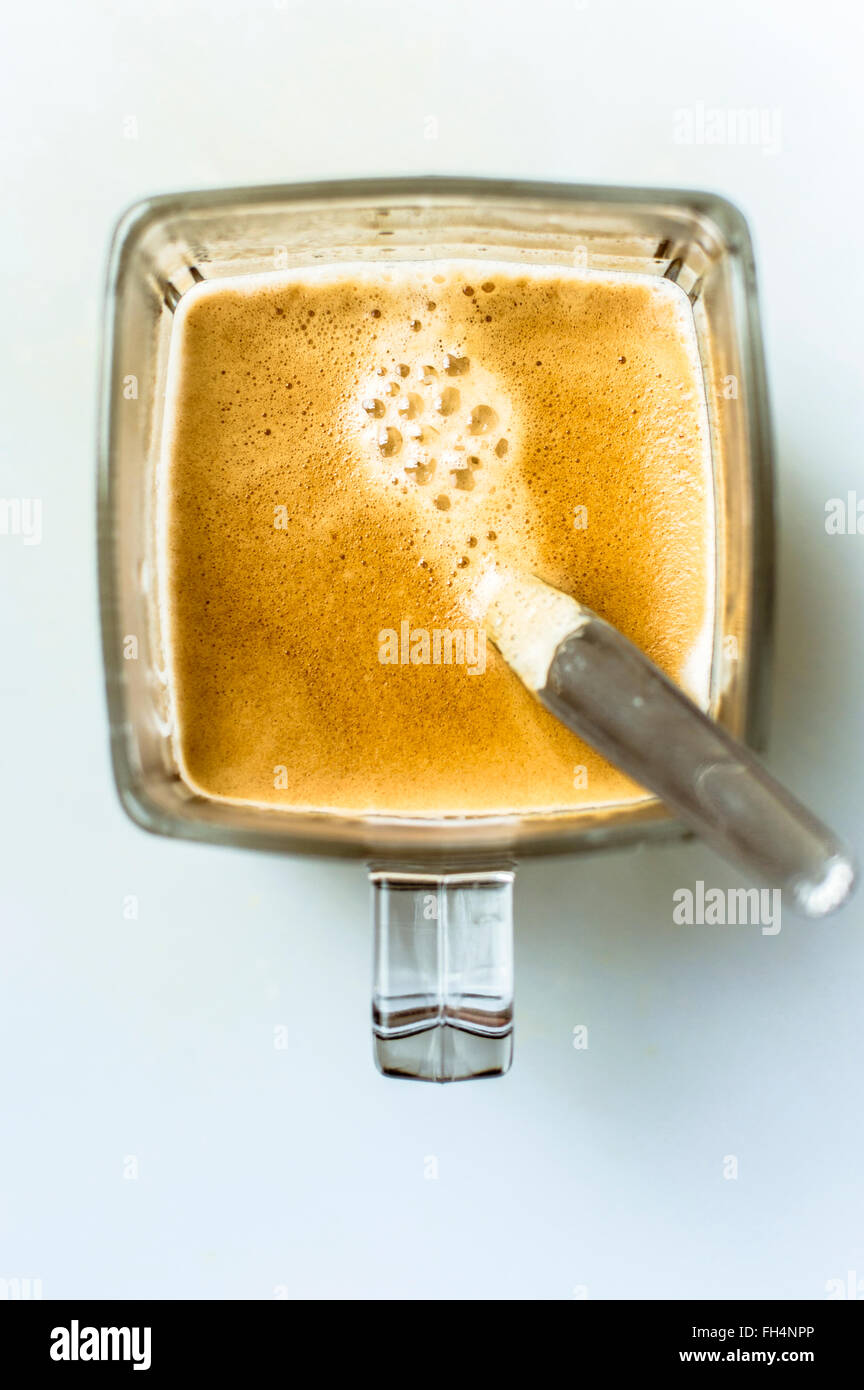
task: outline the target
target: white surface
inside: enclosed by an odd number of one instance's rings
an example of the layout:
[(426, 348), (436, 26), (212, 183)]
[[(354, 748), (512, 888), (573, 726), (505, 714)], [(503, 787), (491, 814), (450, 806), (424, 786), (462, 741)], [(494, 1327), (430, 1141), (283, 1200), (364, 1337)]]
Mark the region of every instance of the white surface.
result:
[[(705, 187), (730, 195), (750, 218), (757, 246), (779, 451), (780, 587), (772, 766), (858, 846), (864, 842), (861, 788), (864, 536), (826, 536), (824, 501), (861, 485), (860, 24), (846, 0), (765, 4), (517, 3), (208, 0), (207, 4), (48, 1), (3, 10), (3, 399), (0, 495), (44, 499), (44, 543), (2, 536), (2, 878), (0, 1276), (41, 1277), (44, 1295), (170, 1296), (505, 1297), (768, 1296), (824, 1298), (826, 1281), (864, 1275), (861, 1088), (864, 898), (824, 925), (787, 921), (773, 938), (751, 928), (673, 927), (672, 889), (735, 879), (697, 845), (523, 866), (517, 882), (518, 1037), (514, 1070), (505, 1080), (439, 1088), (384, 1081), (373, 1072), (367, 1035), (370, 940), (362, 869), (181, 845), (147, 837), (124, 819), (110, 785), (96, 618), (93, 488), (97, 329), (106, 239), (121, 207), (151, 191), (356, 174), (438, 171)], [(783, 148), (676, 144), (673, 112), (695, 106), (780, 110)], [(588, 1051), (571, 1046), (576, 1025), (590, 1025)], [(125, 895), (139, 897), (139, 921), (123, 920)], [(724, 1155), (738, 1156), (739, 1179), (723, 1179)], [(138, 1180), (123, 1179), (126, 1155), (138, 1156)], [(438, 1157), (438, 1180), (424, 1179), (426, 1157)], [(123, 138), (126, 117), (138, 119), (138, 139)], [(273, 1049), (280, 1024), (290, 1045)]]

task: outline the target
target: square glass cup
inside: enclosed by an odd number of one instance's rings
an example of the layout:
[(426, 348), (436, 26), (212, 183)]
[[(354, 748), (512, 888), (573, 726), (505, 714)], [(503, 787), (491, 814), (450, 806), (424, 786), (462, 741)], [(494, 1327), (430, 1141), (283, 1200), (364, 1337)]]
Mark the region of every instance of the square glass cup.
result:
[(120, 799), (135, 822), (156, 833), (252, 848), (365, 859), (371, 864), (378, 926), (376, 976), (376, 1054), (382, 1071), (440, 1079), (505, 1071), (512, 1027), (507, 932), (513, 858), (639, 842), (683, 833), (658, 800), (522, 815), (423, 818), (302, 812), (234, 805), (197, 796), (181, 781), (173, 753), (155, 546), (156, 477), (161, 445), (168, 352), (175, 309), (182, 295), (202, 279), (323, 265), (458, 258), (642, 273), (674, 279), (691, 300), (705, 387), (711, 443), (716, 526), (715, 619), (709, 714), (736, 735), (758, 746), (765, 732), (773, 579), (772, 446), (751, 242), (744, 218), (729, 202), (707, 193), (430, 177), (307, 184), (169, 195), (138, 202), (119, 219), (110, 254), (106, 295), (99, 456), (99, 545), (101, 613), (113, 768)]

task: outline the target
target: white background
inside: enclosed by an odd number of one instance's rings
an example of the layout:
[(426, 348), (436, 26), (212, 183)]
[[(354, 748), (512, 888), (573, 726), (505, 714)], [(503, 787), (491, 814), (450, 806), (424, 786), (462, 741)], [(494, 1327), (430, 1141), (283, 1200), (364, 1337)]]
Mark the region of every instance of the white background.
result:
[[(849, 1), (693, 3), (412, 0), (210, 0), (206, 3), (45, 0), (4, 9), (2, 261), (4, 280), (0, 495), (44, 499), (43, 544), (0, 535), (2, 717), (0, 1068), (0, 1276), (41, 1278), (45, 1296), (273, 1297), (516, 1298), (739, 1296), (825, 1297), (827, 1280), (864, 1279), (861, 1088), (864, 899), (823, 925), (784, 921), (782, 933), (671, 925), (674, 887), (733, 884), (735, 876), (697, 844), (522, 866), (517, 882), (517, 1060), (507, 1079), (443, 1088), (385, 1081), (373, 1071), (368, 1036), (370, 944), (363, 870), (150, 839), (124, 819), (111, 787), (98, 641), (94, 546), (94, 432), (100, 299), (107, 239), (120, 209), (143, 194), (197, 187), (367, 174), (443, 172), (705, 187), (731, 196), (749, 217), (756, 242), (779, 454), (780, 584), (771, 766), (860, 848), (864, 841), (861, 787), (864, 536), (826, 536), (825, 500), (864, 486), (861, 473), (861, 26)], [(782, 149), (676, 144), (674, 112), (697, 106), (780, 111)], [(588, 1051), (571, 1046), (576, 1024), (590, 1026)], [(139, 920), (123, 920), (124, 896), (139, 897)], [(738, 1180), (723, 1179), (724, 1156), (738, 1157)], [(290, 1047), (273, 1049), (278, 1025), (288, 1027)], [(427, 1157), (438, 1158), (438, 1180), (423, 1178)], [(123, 1178), (127, 1156), (137, 1158), (138, 1180)]]

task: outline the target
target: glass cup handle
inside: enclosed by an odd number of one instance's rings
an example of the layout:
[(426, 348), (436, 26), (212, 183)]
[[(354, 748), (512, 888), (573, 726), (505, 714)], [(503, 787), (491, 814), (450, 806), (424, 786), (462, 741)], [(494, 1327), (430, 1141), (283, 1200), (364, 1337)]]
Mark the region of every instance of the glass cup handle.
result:
[(513, 1032), (513, 871), (497, 870), (479, 873), (430, 874), (371, 869), (374, 923), (373, 1042), (376, 1065), (385, 1076), (442, 1082), (503, 1075), (511, 1064)]

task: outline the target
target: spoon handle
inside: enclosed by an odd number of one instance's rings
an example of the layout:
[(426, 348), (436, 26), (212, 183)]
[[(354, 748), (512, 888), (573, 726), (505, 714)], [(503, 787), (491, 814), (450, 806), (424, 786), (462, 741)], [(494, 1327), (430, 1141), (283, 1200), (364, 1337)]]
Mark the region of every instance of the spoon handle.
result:
[(851, 894), (856, 878), (855, 864), (846, 846), (767, 772), (752, 752), (709, 718), (618, 630), (585, 608), (580, 626), (559, 642), (538, 697), (548, 710), (609, 760), (655, 794), (717, 852), (762, 883), (781, 889), (789, 907), (808, 916), (822, 916), (841, 906)]

